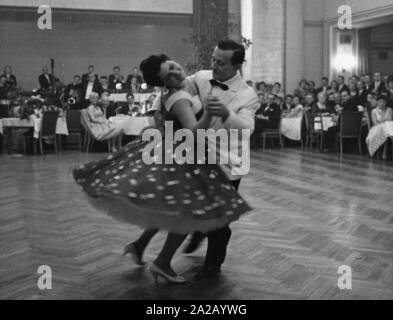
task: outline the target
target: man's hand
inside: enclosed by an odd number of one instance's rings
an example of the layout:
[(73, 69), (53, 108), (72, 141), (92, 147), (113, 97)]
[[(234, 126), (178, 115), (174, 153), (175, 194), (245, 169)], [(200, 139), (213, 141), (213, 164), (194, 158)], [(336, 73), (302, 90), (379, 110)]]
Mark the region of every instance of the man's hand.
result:
[(269, 120), (269, 117), (261, 115), (256, 115), (255, 117), (258, 119), (265, 120)]
[(229, 111), (227, 107), (223, 104), (219, 98), (215, 96), (209, 96), (206, 98), (205, 107), (206, 105), (206, 110), (211, 117), (218, 117), (222, 118), (222, 121), (225, 122), (229, 115)]

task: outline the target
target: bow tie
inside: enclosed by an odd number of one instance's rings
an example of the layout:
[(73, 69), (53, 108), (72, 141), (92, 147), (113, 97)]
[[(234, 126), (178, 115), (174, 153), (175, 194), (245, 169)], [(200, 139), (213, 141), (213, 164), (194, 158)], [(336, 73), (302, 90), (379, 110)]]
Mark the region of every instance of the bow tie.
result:
[(229, 90), (229, 89), (228, 85), (221, 83), (214, 79), (212, 79), (211, 78), (210, 83), (213, 87), (219, 87), (223, 90), (225, 91)]

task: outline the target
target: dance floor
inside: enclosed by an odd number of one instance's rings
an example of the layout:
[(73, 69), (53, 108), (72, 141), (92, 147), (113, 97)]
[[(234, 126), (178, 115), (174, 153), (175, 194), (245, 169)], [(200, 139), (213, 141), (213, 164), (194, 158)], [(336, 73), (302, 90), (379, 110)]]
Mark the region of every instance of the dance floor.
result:
[[(393, 163), (376, 161), (354, 155), (346, 155), (340, 160), (339, 156), (295, 149), (276, 149), (252, 153), (252, 173), (242, 181), (240, 191), (255, 209), (233, 225), (233, 233), (222, 275), (214, 281), (198, 282), (192, 279), (203, 261), (206, 243), (194, 254), (185, 256), (178, 252), (174, 260), (174, 269), (190, 280), (186, 285), (173, 286), (160, 281), (157, 286), (147, 269), (134, 266), (129, 257), (122, 257), (123, 245), (139, 236), (140, 231), (137, 227), (121, 224), (100, 212), (93, 210), (80, 190), (72, 180), (70, 173), (75, 165), (104, 156), (70, 151), (44, 156), (15, 157), (0, 155), (0, 299), (393, 299)], [(39, 290), (37, 286), (38, 272), (39, 265), (51, 266), (53, 279), (51, 290)], [(345, 264), (352, 268), (352, 290), (338, 289), (338, 267)], [(163, 232), (149, 245), (145, 258), (150, 263), (161, 247), (164, 236)]]

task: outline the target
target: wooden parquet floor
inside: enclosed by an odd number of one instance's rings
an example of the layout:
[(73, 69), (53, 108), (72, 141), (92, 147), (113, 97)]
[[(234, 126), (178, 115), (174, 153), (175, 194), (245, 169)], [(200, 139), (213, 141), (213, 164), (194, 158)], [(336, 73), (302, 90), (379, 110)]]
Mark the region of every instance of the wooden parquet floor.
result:
[[(218, 280), (207, 282), (197, 282), (191, 279), (202, 263), (206, 244), (193, 255), (184, 257), (179, 251), (174, 260), (174, 268), (191, 280), (183, 286), (170, 286), (162, 282), (156, 286), (147, 269), (135, 266), (130, 259), (121, 256), (123, 245), (140, 235), (140, 228), (122, 224), (91, 208), (85, 197), (70, 177), (71, 169), (77, 165), (103, 156), (102, 154), (83, 154), (69, 150), (55, 155), (17, 158), (1, 155), (0, 163), (0, 299), (393, 299), (393, 163), (379, 162), (353, 155), (345, 155), (341, 161), (338, 156), (294, 149), (258, 151), (252, 155), (252, 173), (242, 181), (240, 190), (255, 210), (233, 225), (233, 233), (222, 275)], [(41, 291), (37, 287), (39, 265), (50, 265), (53, 273), (52, 290)], [(352, 269), (352, 290), (340, 290), (337, 285), (339, 265), (349, 265)], [(145, 260), (152, 261), (161, 247), (165, 234), (159, 234), (148, 248)]]

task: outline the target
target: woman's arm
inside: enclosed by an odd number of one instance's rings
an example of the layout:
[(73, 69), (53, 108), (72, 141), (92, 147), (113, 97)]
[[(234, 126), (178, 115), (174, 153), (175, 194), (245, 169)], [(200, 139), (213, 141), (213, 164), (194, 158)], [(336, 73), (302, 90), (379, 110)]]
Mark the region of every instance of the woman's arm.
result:
[(374, 126), (378, 125), (377, 117), (376, 114), (375, 110), (376, 109), (372, 110), (371, 114), (372, 126)]
[(393, 112), (392, 108), (388, 107), (387, 109), (386, 116), (386, 121), (392, 121), (393, 119)]
[(190, 129), (193, 133), (196, 133), (198, 129), (206, 129), (209, 127), (211, 120), (211, 116), (205, 111), (203, 115), (198, 122), (196, 118), (190, 101), (185, 99), (181, 99), (176, 102), (171, 109), (170, 112), (172, 114), (177, 118), (184, 128)]

